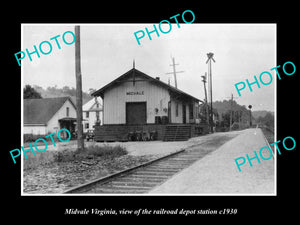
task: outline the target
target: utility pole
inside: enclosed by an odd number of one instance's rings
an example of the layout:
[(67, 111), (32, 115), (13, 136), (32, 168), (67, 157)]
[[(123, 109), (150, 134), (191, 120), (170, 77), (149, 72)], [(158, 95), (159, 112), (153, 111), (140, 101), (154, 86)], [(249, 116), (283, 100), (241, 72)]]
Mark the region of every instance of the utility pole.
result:
[(232, 117), (233, 109), (233, 105), (232, 107), (233, 103), (233, 94), (231, 94), (231, 101), (230, 106), (231, 104), (230, 117), (230, 124), (229, 129), (231, 132), (232, 121), (233, 117), (232, 119), (233, 115)]
[(205, 111), (207, 123), (209, 124), (209, 109), (207, 97), (206, 84), (207, 73), (205, 71), (205, 75), (203, 76), (201, 76), (203, 80), (202, 81), (204, 85), (205, 99)]
[(252, 105), (249, 105), (248, 107), (250, 111), (249, 118), (250, 116), (249, 121), (250, 129), (252, 126), (252, 112), (251, 114)]
[(76, 100), (77, 120), (77, 129), (78, 133), (77, 138), (77, 149), (80, 150), (84, 150), (83, 130), (82, 123), (82, 87), (81, 68), (80, 49), (80, 26), (75, 26), (75, 65), (76, 85)]
[(239, 129), (241, 129), (241, 123), (242, 115), (242, 111), (240, 110), (238, 114), (239, 120)]
[(233, 118), (233, 98), (234, 100), (233, 94), (231, 94), (230, 107), (230, 121), (229, 130), (231, 131), (232, 122)]
[(210, 52), (211, 53), (207, 53), (208, 61), (207, 59), (206, 64), (208, 64), (208, 69), (209, 85), (210, 101), (211, 108), (210, 111), (210, 119), (211, 133), (213, 133), (213, 110), (212, 101), (213, 103), (212, 96), (212, 74), (211, 65), (211, 61), (212, 59), (214, 63), (216, 61), (213, 58), (214, 54)]
[(180, 64), (175, 64), (175, 59), (173, 56), (172, 59), (173, 64), (170, 64), (170, 66), (173, 66), (173, 72), (165, 73), (168, 74), (173, 74), (174, 75), (175, 87), (176, 89), (177, 87), (177, 75), (175, 74), (185, 72), (183, 71), (176, 71), (175, 65), (179, 65)]

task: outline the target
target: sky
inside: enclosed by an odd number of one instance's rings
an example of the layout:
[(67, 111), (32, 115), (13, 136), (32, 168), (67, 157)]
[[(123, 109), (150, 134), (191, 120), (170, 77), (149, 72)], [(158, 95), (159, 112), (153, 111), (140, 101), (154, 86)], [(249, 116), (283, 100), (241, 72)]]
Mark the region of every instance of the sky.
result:
[[(159, 38), (155, 33), (151, 33), (152, 41), (146, 36), (140, 40), (139, 46), (133, 33), (142, 30), (146, 33), (145, 26), (149, 31), (153, 30), (153, 24), (27, 24), (22, 24), (22, 52), (27, 48), (30, 53), (34, 50), (34, 44), (38, 49), (40, 42), (49, 41), (52, 45), (52, 52), (47, 55), (40, 54), (40, 58), (35, 54), (31, 54), (32, 62), (27, 56), (21, 61), (22, 81), (23, 86), (27, 84), (40, 86), (44, 88), (55, 85), (60, 88), (64, 86), (76, 87), (75, 72), (75, 44), (67, 45), (62, 41), (62, 36), (67, 30), (75, 33), (74, 26), (80, 25), (81, 55), (82, 89), (87, 92), (90, 88), (99, 89), (131, 69), (135, 59), (135, 68), (153, 77), (158, 77), (167, 84), (169, 78), (172, 86), (174, 85), (174, 79), (172, 74), (165, 74), (172, 71), (171, 57), (175, 57), (177, 71), (185, 71), (177, 74), (178, 89), (203, 100), (205, 95), (201, 76), (208, 72), (207, 53), (213, 52), (215, 61), (212, 66), (213, 101), (229, 100), (232, 93), (235, 101), (241, 105), (253, 105), (252, 110), (263, 110), (276, 111), (274, 102), (275, 96), (276, 77), (275, 72), (269, 70), (276, 66), (276, 24), (186, 24), (182, 22), (179, 29), (175, 22), (170, 32), (166, 34), (159, 32)], [(260, 90), (256, 85), (252, 86), (254, 92), (250, 92), (248, 88), (244, 89), (239, 97), (234, 85), (239, 82), (254, 81), (254, 75), (258, 77), (264, 70), (273, 74), (273, 82), (269, 85), (261, 85)], [(57, 39), (60, 45), (61, 49), (57, 47), (55, 40), (49, 40), (57, 35), (61, 35)], [(72, 36), (66, 33), (65, 37), (67, 42), (72, 41)], [(168, 25), (164, 23), (163, 30), (168, 30)], [(47, 51), (48, 46), (44, 43), (43, 50)], [(268, 77), (262, 79), (267, 83)]]

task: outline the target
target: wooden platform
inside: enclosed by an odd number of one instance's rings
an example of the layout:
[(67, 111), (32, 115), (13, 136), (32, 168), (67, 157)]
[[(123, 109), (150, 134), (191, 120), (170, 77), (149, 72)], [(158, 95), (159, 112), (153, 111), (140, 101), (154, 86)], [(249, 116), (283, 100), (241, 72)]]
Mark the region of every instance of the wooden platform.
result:
[(95, 126), (95, 141), (128, 141), (130, 133), (134, 133), (138, 132), (143, 133), (149, 133), (153, 132), (157, 133), (155, 138), (160, 141), (164, 135), (165, 128), (165, 125), (154, 124), (150, 124), (148, 125), (109, 125)]
[(209, 133), (208, 132), (208, 126), (205, 124), (170, 124), (166, 125), (160, 124), (149, 124), (145, 125), (109, 125), (95, 126), (95, 141), (100, 142), (123, 141), (127, 141), (132, 140), (131, 137), (132, 135), (142, 137), (144, 138), (139, 138), (136, 140), (149, 140), (151, 135), (151, 139), (157, 140), (170, 141), (184, 141), (189, 139), (189, 138)]

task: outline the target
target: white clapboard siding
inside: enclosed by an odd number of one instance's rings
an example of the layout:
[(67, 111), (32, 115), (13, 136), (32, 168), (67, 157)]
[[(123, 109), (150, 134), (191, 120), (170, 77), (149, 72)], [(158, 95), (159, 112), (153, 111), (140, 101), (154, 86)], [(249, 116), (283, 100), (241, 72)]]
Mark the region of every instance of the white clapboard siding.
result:
[[(147, 123), (155, 123), (155, 116), (168, 116), (168, 112), (163, 110), (168, 108), (168, 103), (170, 100), (170, 98), (168, 90), (145, 80), (137, 82), (133, 86), (133, 82), (123, 82), (117, 85), (106, 91), (104, 95), (103, 108), (104, 124), (126, 124), (126, 102), (146, 102), (147, 112)], [(134, 94), (130, 95), (126, 94), (128, 92), (139, 92), (139, 94)], [(142, 78), (137, 76), (136, 79), (141, 80)], [(159, 112), (155, 113), (155, 108), (157, 108)]]
[(24, 125), (23, 128), (23, 134), (27, 134), (42, 135), (46, 135), (47, 133), (47, 129), (46, 125)]
[[(51, 133), (56, 132), (60, 129), (59, 119), (61, 119), (67, 117), (76, 118), (76, 110), (72, 103), (71, 105), (70, 99), (69, 101), (68, 99), (63, 105), (53, 116), (48, 122), (47, 125), (47, 133)], [(67, 106), (69, 109), (69, 115), (68, 117), (66, 111)]]
[[(171, 100), (171, 122), (174, 123), (183, 123), (183, 105), (182, 101), (178, 100)], [(189, 123), (189, 106), (186, 102), (186, 123)], [(176, 104), (178, 104), (178, 113), (176, 116)]]

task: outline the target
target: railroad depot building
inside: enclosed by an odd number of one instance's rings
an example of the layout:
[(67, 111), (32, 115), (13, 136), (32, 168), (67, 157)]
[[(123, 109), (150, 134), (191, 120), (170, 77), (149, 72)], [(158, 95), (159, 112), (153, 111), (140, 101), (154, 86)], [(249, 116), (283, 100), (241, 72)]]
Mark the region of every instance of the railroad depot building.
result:
[(202, 124), (198, 117), (199, 102), (203, 102), (202, 101), (184, 92), (161, 81), (158, 77), (154, 78), (134, 68), (133, 68), (108, 84), (91, 94), (95, 97), (100, 96), (103, 101), (102, 109), (103, 111), (102, 116), (103, 126), (95, 126), (95, 141), (128, 141), (135, 132), (147, 139), (155, 137), (155, 139), (168, 141), (177, 140), (186, 140), (193, 136), (208, 132), (207, 124)]

